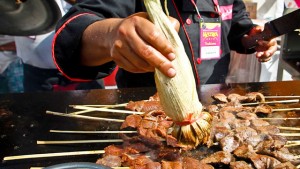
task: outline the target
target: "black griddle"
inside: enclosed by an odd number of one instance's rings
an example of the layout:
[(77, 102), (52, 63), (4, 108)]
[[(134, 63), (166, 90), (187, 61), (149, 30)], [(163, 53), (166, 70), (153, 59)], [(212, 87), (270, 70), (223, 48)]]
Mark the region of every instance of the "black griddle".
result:
[[(132, 100), (135, 101), (147, 99), (157, 91), (153, 88), (136, 88), (132, 89), (89, 90), (83, 91), (49, 92), (26, 93), (20, 94), (4, 94), (0, 95), (0, 160), (7, 156), (46, 153), (66, 152), (71, 151), (102, 150), (103, 148), (113, 143), (85, 144), (53, 145), (37, 145), (36, 140), (77, 140), (100, 139), (113, 139), (120, 138), (115, 134), (63, 134), (51, 133), (48, 131), (52, 129), (63, 130), (118, 130), (122, 123), (110, 122), (102, 122), (91, 120), (76, 119), (51, 115), (46, 114), (46, 110), (61, 112), (72, 112), (73, 110), (69, 108), (69, 105), (84, 104), (114, 104), (125, 103)], [(227, 84), (205, 85), (201, 86), (199, 97), (203, 105), (207, 105), (212, 103), (211, 95), (217, 93), (225, 93), (223, 94), (236, 93), (243, 94), (254, 91), (263, 93), (265, 95), (300, 95), (300, 81), (287, 81), (285, 82), (250, 83), (236, 84)], [(69, 162), (95, 162), (101, 155), (83, 155), (81, 156), (58, 157), (2, 161), (0, 164), (0, 168), (14, 168), (45, 167), (57, 164)], [(94, 116), (125, 119), (125, 115), (110, 113), (101, 113)], [(293, 126), (300, 126), (300, 122), (293, 121)], [(300, 103), (289, 105), (295, 107), (300, 107)], [(282, 125), (289, 126), (288, 121), (283, 121)]]

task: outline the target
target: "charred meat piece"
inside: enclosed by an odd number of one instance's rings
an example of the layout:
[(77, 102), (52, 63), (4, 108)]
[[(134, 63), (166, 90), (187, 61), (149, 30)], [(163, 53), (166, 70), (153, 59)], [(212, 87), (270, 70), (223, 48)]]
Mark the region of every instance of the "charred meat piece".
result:
[(217, 93), (217, 94), (212, 95), (212, 97), (215, 101), (223, 103), (227, 103), (228, 102), (227, 97), (226, 95), (221, 93)]
[(253, 120), (258, 118), (256, 114), (249, 111), (243, 111), (239, 112), (236, 114), (237, 118), (240, 118), (246, 120)]
[(214, 169), (214, 167), (208, 164), (202, 163), (200, 163), (200, 161), (193, 158), (187, 157), (183, 157), (182, 162), (183, 169), (201, 169), (199, 168), (204, 169)]
[(166, 139), (167, 145), (174, 147), (180, 147), (180, 144), (179, 144), (177, 139), (171, 135), (167, 135)]
[(210, 113), (214, 115), (215, 114), (219, 112), (219, 107), (216, 105), (210, 105), (206, 107), (205, 106), (205, 110)]
[(227, 121), (231, 121), (236, 119), (235, 115), (233, 111), (236, 111), (236, 109), (230, 108), (232, 109), (228, 109), (222, 108), (219, 113), (218, 115), (219, 119), (225, 120)]
[(253, 169), (253, 167), (249, 164), (244, 161), (238, 161), (234, 162), (231, 162), (230, 165), (230, 169)]
[(228, 129), (224, 127), (216, 127), (213, 129), (216, 129), (212, 132), (214, 132), (214, 140), (218, 142), (219, 141), (225, 137), (229, 135), (233, 135), (233, 131)]
[(135, 155), (123, 154), (122, 159), (123, 162), (127, 162), (122, 164), (124, 164), (124, 166), (130, 166), (130, 168), (137, 169), (142, 168), (146, 168), (148, 164), (149, 165), (154, 165), (156, 167), (160, 167), (160, 166), (159, 162), (158, 164), (154, 163), (151, 159), (144, 155)]
[(238, 146), (239, 148), (239, 139), (236, 137), (232, 135), (229, 135), (220, 140), (220, 144), (222, 148), (223, 151), (228, 152), (233, 152)]
[(287, 150), (288, 149), (282, 148), (280, 150), (276, 150), (272, 152), (271, 152), (270, 156), (274, 157), (280, 161), (283, 162), (291, 162), (297, 164), (297, 163), (299, 164), (298, 158), (297, 160), (295, 156), (296, 155), (294, 155)]
[(246, 159), (250, 158), (251, 155), (256, 153), (254, 152), (256, 151), (254, 151), (252, 146), (250, 145), (244, 144), (235, 149), (233, 153), (235, 157), (242, 159)]
[(276, 135), (280, 133), (280, 132), (279, 128), (273, 125), (270, 125), (266, 126), (257, 126), (253, 129), (256, 129), (258, 133), (263, 133), (271, 135)]
[(240, 140), (241, 141), (243, 142), (244, 141), (250, 137), (255, 136), (258, 134), (256, 130), (252, 128), (248, 127), (238, 127), (240, 128), (236, 128), (235, 131), (235, 136), (237, 136)]
[(249, 92), (251, 93), (247, 93), (245, 96), (249, 99), (246, 100), (249, 102), (258, 102), (256, 101), (261, 102), (265, 102), (265, 98), (263, 94), (258, 92)]
[(111, 145), (109, 146), (104, 148), (105, 154), (103, 155), (107, 156), (106, 155), (121, 156), (124, 152), (123, 148), (121, 147), (123, 146), (117, 145)]
[[(156, 149), (162, 147), (163, 145), (162, 141), (154, 138), (147, 137), (140, 135), (132, 137), (125, 138), (125, 137), (121, 138), (124, 140), (123, 145), (123, 147), (131, 147), (135, 149), (140, 149), (138, 143), (142, 143), (143, 145), (143, 147), (148, 147), (150, 149)], [(135, 144), (138, 144), (138, 146), (135, 146)], [(145, 148), (140, 148), (143, 149)]]
[(269, 126), (270, 124), (270, 123), (261, 119), (255, 119), (251, 120), (251, 125), (250, 126), (254, 128), (257, 127)]
[(259, 105), (254, 108), (254, 112), (257, 113), (267, 114), (271, 114), (272, 112), (272, 108), (268, 105), (263, 104)]
[(227, 97), (227, 99), (231, 102), (238, 101), (239, 102), (243, 102), (247, 100), (248, 98), (249, 97), (238, 95), (240, 94), (233, 93), (231, 95), (230, 93)]
[(269, 140), (265, 140), (259, 143), (258, 144), (255, 148), (257, 151), (263, 154), (271, 154), (268, 152), (273, 152), (273, 151), (281, 149), (284, 145), (285, 145), (284, 140), (268, 139)]
[(96, 162), (96, 164), (99, 164), (104, 165), (110, 167), (120, 167), (122, 165), (122, 161), (121, 157), (113, 155), (107, 155), (102, 158), (99, 158)]
[(256, 135), (246, 138), (248, 139), (244, 142), (254, 147), (257, 147), (258, 144), (266, 140), (271, 139), (271, 138), (272, 137), (267, 134), (261, 133)]
[(266, 155), (254, 154), (253, 153), (250, 157), (251, 160), (254, 166), (258, 169), (262, 169), (273, 168), (279, 164), (281, 163), (281, 162), (274, 158)]
[(236, 119), (234, 120), (233, 120), (228, 123), (232, 130), (233, 129), (240, 128), (243, 127), (247, 127), (251, 125), (249, 124), (251, 124), (249, 120), (246, 120)]
[(156, 150), (157, 155), (156, 156), (157, 158), (155, 159), (159, 161), (164, 160), (171, 161), (175, 161), (179, 160), (181, 156), (180, 155), (180, 149), (178, 149), (165, 147), (163, 148), (159, 148), (161, 149)]
[(122, 124), (121, 129), (123, 129), (129, 127), (138, 128), (136, 127), (140, 126), (141, 120), (142, 122), (142, 117), (139, 115), (128, 115), (125, 120)]
[(295, 167), (291, 162), (284, 162), (286, 163), (282, 163), (275, 166), (274, 169), (296, 169), (296, 165)]
[(124, 142), (123, 145), (125, 148), (124, 147), (124, 152), (131, 154), (137, 154), (147, 152), (151, 150), (151, 148), (150, 147), (145, 145), (144, 143), (140, 142), (131, 143), (127, 142)]
[(182, 163), (183, 162), (177, 161), (165, 161), (165, 160), (161, 162), (162, 164), (162, 169), (182, 169), (183, 168)]
[(147, 162), (145, 169), (161, 169), (161, 164), (158, 162), (149, 162), (148, 164)]
[(209, 156), (205, 158), (200, 161), (201, 163), (212, 164), (227, 164), (227, 165), (231, 162), (235, 161), (235, 160), (231, 153), (229, 152), (223, 151), (219, 151), (215, 153), (214, 153)]
[(159, 101), (155, 100), (143, 100), (141, 101), (131, 101), (127, 104), (125, 108), (133, 111), (143, 112), (158, 111), (163, 110), (161, 106)]

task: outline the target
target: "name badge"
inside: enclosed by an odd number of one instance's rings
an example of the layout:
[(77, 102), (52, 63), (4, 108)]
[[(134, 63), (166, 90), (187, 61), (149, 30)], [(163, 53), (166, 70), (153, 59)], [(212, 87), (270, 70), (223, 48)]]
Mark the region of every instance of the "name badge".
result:
[(220, 49), (221, 45), (221, 23), (219, 22), (202, 22), (204, 21), (200, 22), (200, 52), (201, 60), (207, 60), (216, 59), (220, 59), (221, 55)]

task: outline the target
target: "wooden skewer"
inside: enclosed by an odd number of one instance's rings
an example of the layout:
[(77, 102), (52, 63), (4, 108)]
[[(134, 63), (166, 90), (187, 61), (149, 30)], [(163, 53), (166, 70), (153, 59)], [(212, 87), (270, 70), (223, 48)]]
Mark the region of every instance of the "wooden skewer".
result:
[[(100, 108), (94, 107), (82, 106), (74, 105), (76, 106), (69, 105), (73, 108), (78, 109), (88, 110), (95, 111), (110, 112), (117, 113), (132, 114), (144, 114), (144, 112), (140, 112), (125, 110), (110, 109), (106, 108)], [(77, 114), (77, 112), (73, 113), (69, 113), (72, 114)]]
[(79, 115), (75, 115), (63, 113), (56, 112), (50, 111), (46, 111), (47, 114), (55, 115), (60, 116), (75, 118), (85, 119), (94, 120), (104, 121), (117, 122), (121, 122), (121, 123), (125, 121), (121, 119), (115, 119), (105, 118), (95, 117), (87, 116)]
[[(75, 144), (92, 143), (106, 143), (119, 142), (123, 142), (123, 140), (121, 139), (111, 139), (109, 140), (74, 140), (58, 141), (39, 141), (38, 139), (37, 144), (39, 145), (56, 144)], [(164, 139), (160, 139), (160, 141), (167, 141)]]
[(279, 129), (286, 130), (299, 131), (300, 131), (300, 128), (294, 127), (278, 127)]
[(109, 140), (74, 140), (58, 141), (39, 141), (38, 139), (37, 144), (39, 145), (54, 144), (76, 144), (91, 143), (104, 143), (119, 142), (123, 142), (123, 140), (121, 139), (111, 139)]
[(300, 96), (263, 96), (267, 99), (271, 99), (278, 98), (300, 98)]
[(300, 133), (280, 133), (277, 135), (288, 137), (300, 137)]
[(296, 143), (298, 144), (294, 144), (284, 145), (284, 147), (288, 147), (286, 148), (291, 147), (300, 146), (300, 143)]
[(10, 156), (4, 157), (3, 161), (16, 160), (23, 159), (40, 158), (51, 157), (68, 156), (85, 155), (98, 154), (102, 154), (106, 152), (103, 150), (92, 150), (90, 151), (84, 151), (68, 152), (52, 153), (38, 154), (22, 155), (14, 156)]
[[(123, 107), (127, 105), (129, 103), (122, 103), (124, 104), (112, 105), (69, 105), (72, 107), (76, 106), (80, 106), (95, 107), (110, 108), (112, 108)], [(89, 110), (84, 110), (71, 113), (68, 114), (82, 114), (94, 111), (93, 109), (87, 109)]]
[(71, 112), (73, 113), (69, 113), (67, 114), (75, 115), (82, 114), (94, 111), (92, 110), (80, 110), (82, 111)]
[(108, 105), (70, 105), (71, 107), (76, 106), (82, 106), (91, 107), (95, 107), (110, 108), (124, 107), (129, 103), (122, 103), (122, 104)]
[[(112, 167), (112, 169), (130, 169), (130, 167)], [(45, 167), (30, 167), (30, 169), (43, 169)]]
[(296, 140), (294, 141), (287, 141), (287, 144), (300, 144), (300, 140)]
[(64, 133), (79, 134), (113, 134), (126, 133), (124, 134), (133, 133), (137, 133), (137, 131), (75, 131), (59, 130), (50, 130), (50, 132), (55, 133)]
[(300, 108), (285, 108), (283, 109), (272, 109), (272, 112), (279, 111), (295, 111), (300, 110)]
[(244, 106), (247, 105), (252, 105), (263, 104), (267, 104), (282, 103), (295, 103), (299, 102), (299, 99), (295, 99), (293, 100), (281, 100), (273, 101), (259, 102), (250, 103), (246, 103), (240, 104)]
[(271, 117), (269, 118), (260, 118), (258, 119), (269, 120), (300, 120), (300, 117), (294, 118), (279, 118), (273, 117), (275, 118)]

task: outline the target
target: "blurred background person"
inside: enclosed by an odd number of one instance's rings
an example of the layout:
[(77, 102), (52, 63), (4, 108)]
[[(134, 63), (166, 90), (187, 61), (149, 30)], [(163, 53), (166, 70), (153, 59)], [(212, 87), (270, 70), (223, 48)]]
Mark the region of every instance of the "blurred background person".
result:
[[(70, 90), (91, 89), (104, 88), (103, 80), (98, 80), (83, 82), (73, 82), (68, 79), (61, 74), (57, 69), (54, 63), (52, 58), (51, 49), (52, 41), (54, 37), (54, 30), (48, 33), (40, 35), (28, 36), (15, 36), (15, 40), (17, 53), (17, 56), (21, 58), (23, 62), (24, 72), (24, 78), (23, 83), (25, 92), (42, 91), (51, 91)], [(69, 3), (74, 3), (74, 1), (55, 0), (61, 11), (62, 15), (64, 15), (72, 5)]]
[(16, 52), (15, 44), (13, 36), (1, 35), (0, 36), (0, 93), (16, 93), (23, 92), (23, 67), (21, 59), (17, 57)]

